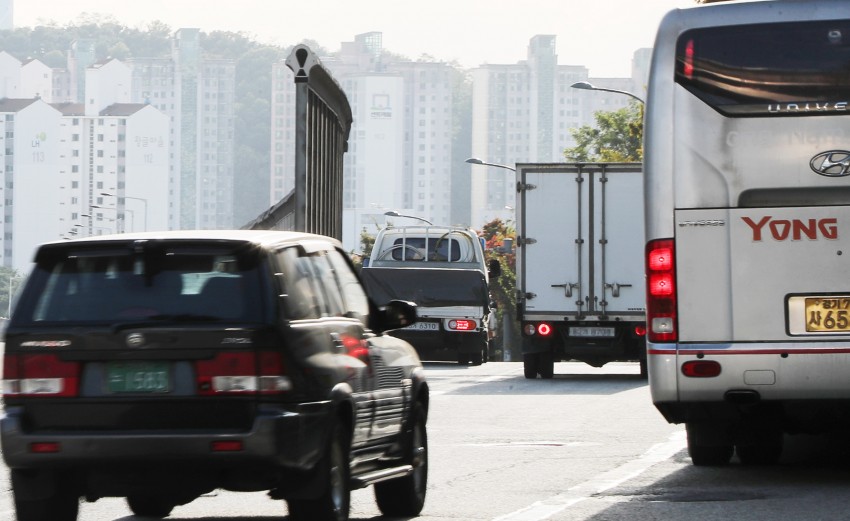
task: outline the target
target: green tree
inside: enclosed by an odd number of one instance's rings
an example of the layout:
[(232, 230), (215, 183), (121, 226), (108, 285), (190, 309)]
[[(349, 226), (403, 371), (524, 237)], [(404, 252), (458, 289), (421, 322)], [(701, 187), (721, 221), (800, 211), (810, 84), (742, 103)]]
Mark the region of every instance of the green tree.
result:
[(515, 319), (516, 299), (516, 256), (515, 243), (516, 231), (513, 225), (497, 218), (483, 225), (481, 235), (485, 240), (485, 257), (488, 263), (492, 260), (497, 260), (501, 267), (501, 275), (496, 278), (491, 278), (489, 288), (492, 300), (496, 303), (498, 323), (499, 328), (495, 350), (509, 349), (511, 353), (511, 360), (519, 359), (519, 327)]
[(577, 143), (575, 147), (565, 149), (564, 156), (568, 161), (579, 162), (642, 162), (643, 154), (642, 138), (643, 134), (643, 115), (644, 105), (636, 101), (632, 101), (628, 107), (615, 111), (600, 111), (593, 114), (596, 121), (596, 127), (587, 126), (571, 129), (571, 134)]

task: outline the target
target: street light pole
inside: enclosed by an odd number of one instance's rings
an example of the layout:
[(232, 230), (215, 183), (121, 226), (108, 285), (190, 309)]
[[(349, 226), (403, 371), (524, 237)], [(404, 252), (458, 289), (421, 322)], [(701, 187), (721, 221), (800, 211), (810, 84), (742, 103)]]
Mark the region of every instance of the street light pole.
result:
[[(143, 203), (144, 211), (144, 231), (147, 231), (148, 227), (148, 200), (144, 198), (135, 197), (129, 196), (124, 195), (123, 198), (126, 199), (136, 200)], [(107, 192), (101, 192), (101, 195), (104, 196), (115, 197), (115, 195), (111, 193)], [(129, 209), (124, 211), (130, 211)]]
[(420, 217), (409, 215), (400, 214), (396, 211), (388, 211), (384, 213), (385, 216), (398, 217), (402, 217), (406, 218), (415, 219), (427, 223), (429, 226), (434, 224), (430, 221)]
[(622, 94), (631, 97), (639, 102), (643, 105), (645, 105), (645, 101), (639, 97), (632, 93), (625, 91), (615, 89), (611, 89), (607, 88), (597, 87), (588, 82), (584, 81), (579, 81), (571, 85), (571, 88), (574, 88), (584, 90), (593, 90), (609, 92)]
[(516, 173), (516, 169), (507, 165), (500, 164), (494, 163), (486, 162), (478, 158), (469, 158), (465, 160), (466, 163), (486, 166), (490, 166), (510, 170)]

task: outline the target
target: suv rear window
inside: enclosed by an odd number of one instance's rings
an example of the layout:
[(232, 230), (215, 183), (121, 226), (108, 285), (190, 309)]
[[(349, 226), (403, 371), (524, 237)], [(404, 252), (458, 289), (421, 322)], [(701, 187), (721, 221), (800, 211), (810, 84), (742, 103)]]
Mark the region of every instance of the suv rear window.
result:
[(850, 20), (744, 25), (695, 29), (682, 33), (677, 42), (676, 69), (675, 80), (713, 108), (727, 116), (770, 116), (848, 114), (850, 98)]
[(70, 252), (65, 255), (51, 255), (41, 259), (30, 278), (26, 299), (22, 299), (15, 311), (15, 321), (19, 323), (115, 322), (139, 320), (236, 320), (257, 321), (261, 318), (258, 308), (261, 302), (257, 263), (229, 251), (182, 251), (165, 249), (154, 253), (134, 254), (123, 251), (94, 250)]

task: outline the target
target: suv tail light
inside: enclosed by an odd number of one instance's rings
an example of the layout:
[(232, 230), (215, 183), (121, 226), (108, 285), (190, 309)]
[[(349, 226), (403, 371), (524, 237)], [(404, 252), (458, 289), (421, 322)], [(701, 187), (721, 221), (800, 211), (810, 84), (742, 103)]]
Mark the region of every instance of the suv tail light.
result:
[(3, 371), (3, 393), (8, 396), (57, 397), (69, 397), (78, 396), (80, 367), (79, 362), (69, 362), (61, 360), (57, 354), (6, 354), (4, 358)]
[(646, 249), (647, 312), (648, 340), (653, 343), (676, 342), (678, 337), (677, 326), (677, 293), (675, 272), (674, 239), (660, 239), (648, 242)]
[(258, 353), (246, 352), (219, 352), (213, 359), (196, 362), (196, 380), (198, 392), (202, 395), (240, 394), (278, 394), (292, 389), (291, 379), (287, 376), (282, 354), (276, 351), (262, 351)]

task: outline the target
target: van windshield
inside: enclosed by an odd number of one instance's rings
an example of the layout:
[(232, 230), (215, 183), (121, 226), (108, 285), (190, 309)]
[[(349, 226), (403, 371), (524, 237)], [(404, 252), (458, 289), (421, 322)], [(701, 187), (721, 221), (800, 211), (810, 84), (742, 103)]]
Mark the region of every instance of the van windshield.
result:
[(695, 29), (684, 32), (677, 41), (676, 69), (675, 80), (713, 108), (728, 116), (796, 116), (832, 114), (841, 115), (850, 114), (850, 20), (744, 25)]
[(225, 320), (256, 321), (260, 318), (259, 277), (255, 262), (245, 262), (230, 252), (193, 252), (189, 253), (161, 252), (155, 255), (134, 255), (126, 252), (72, 252), (65, 256), (52, 256), (39, 260), (12, 318), (17, 324), (86, 322), (107, 323), (142, 321), (212, 321)]

